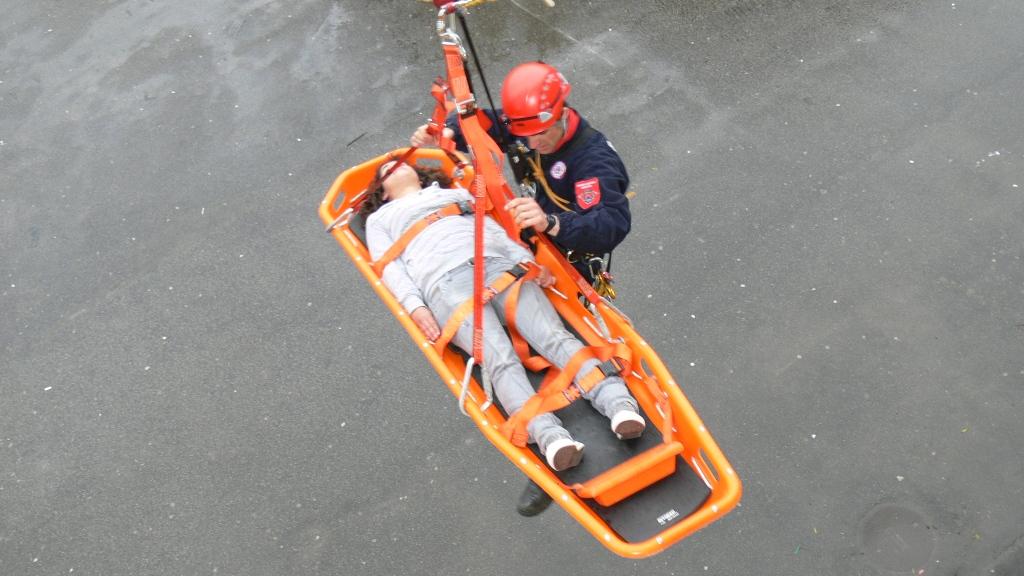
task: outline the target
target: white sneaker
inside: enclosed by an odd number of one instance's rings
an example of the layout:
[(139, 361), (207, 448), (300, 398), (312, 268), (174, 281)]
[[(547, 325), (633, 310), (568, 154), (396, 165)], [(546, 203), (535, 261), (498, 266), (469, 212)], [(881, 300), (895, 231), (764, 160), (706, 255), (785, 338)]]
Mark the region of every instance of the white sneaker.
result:
[(646, 426), (644, 418), (634, 411), (630, 410), (620, 410), (614, 416), (611, 421), (611, 429), (620, 440), (633, 439), (641, 436)]
[(547, 462), (552, 469), (556, 471), (562, 471), (577, 466), (581, 461), (583, 454), (584, 444), (575, 441), (570, 438), (560, 438), (550, 443), (545, 450)]

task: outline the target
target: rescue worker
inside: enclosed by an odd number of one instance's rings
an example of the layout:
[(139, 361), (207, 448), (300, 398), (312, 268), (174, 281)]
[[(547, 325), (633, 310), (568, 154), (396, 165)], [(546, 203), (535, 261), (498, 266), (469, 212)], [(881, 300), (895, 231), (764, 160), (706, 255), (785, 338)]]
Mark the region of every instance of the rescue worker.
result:
[[(506, 207), (520, 226), (546, 233), (581, 273), (606, 296), (613, 296), (600, 288), (602, 272), (606, 272), (604, 258), (622, 241), (630, 230), (631, 218), (626, 194), (629, 183), (628, 173), (619, 155), (608, 140), (566, 102), (572, 86), (560, 72), (551, 65), (539, 61), (521, 64), (513, 68), (504, 80), (501, 94), (502, 110), (485, 112), (491, 121), (489, 132), (498, 144), (512, 156), (512, 168), (517, 177), (536, 189), (536, 197), (514, 198)], [(438, 140), (422, 125), (409, 140), (413, 146), (435, 146)], [(466, 145), (454, 117), (449, 117), (444, 135), (453, 139), (460, 150), (466, 151)]]
[[(534, 190), (535, 195), (514, 198), (505, 207), (521, 228), (545, 233), (601, 295), (614, 298), (608, 266), (612, 251), (629, 233), (631, 221), (627, 192), (629, 179), (624, 163), (610, 142), (566, 102), (572, 86), (554, 66), (538, 61), (517, 65), (505, 76), (501, 93), (502, 110), (485, 110), (488, 132), (511, 159), (511, 168), (520, 182)], [(523, 516), (533, 516), (545, 510), (551, 501), (547, 493), (531, 481), (520, 497), (517, 509)], [(438, 141), (424, 124), (416, 130), (409, 141), (414, 147), (436, 146)], [(451, 116), (446, 123), (443, 136), (453, 139), (457, 148), (466, 152), (466, 142), (459, 130), (456, 117)]]

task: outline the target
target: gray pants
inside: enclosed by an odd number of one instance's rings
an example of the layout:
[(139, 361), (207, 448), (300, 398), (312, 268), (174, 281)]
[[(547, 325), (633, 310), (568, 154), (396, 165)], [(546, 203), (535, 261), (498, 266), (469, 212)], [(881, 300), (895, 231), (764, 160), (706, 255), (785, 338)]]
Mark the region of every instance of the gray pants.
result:
[[(483, 368), (489, 377), (498, 400), (509, 415), (516, 413), (535, 392), (503, 326), (505, 322), (505, 303), (509, 289), (492, 299), (489, 306), (485, 306), (483, 322), (484, 356)], [(563, 368), (574, 354), (585, 345), (566, 329), (560, 318), (537, 284), (527, 281), (521, 287), (516, 314), (516, 328), (535, 351), (559, 368)], [(467, 263), (450, 271), (427, 290), (426, 302), (442, 327), (462, 302), (473, 295), (473, 266)], [(612, 376), (605, 379), (584, 395), (598, 412), (609, 418), (622, 409), (637, 410), (637, 404), (620, 376)], [(527, 427), (531, 442), (537, 442), (543, 453), (553, 440), (572, 437), (553, 413), (544, 413), (532, 418)], [(517, 263), (497, 258), (486, 258), (486, 282), (488, 286)], [(464, 351), (472, 352), (472, 313), (463, 322), (452, 341)], [(592, 359), (583, 363), (577, 374), (576, 381), (600, 363)]]

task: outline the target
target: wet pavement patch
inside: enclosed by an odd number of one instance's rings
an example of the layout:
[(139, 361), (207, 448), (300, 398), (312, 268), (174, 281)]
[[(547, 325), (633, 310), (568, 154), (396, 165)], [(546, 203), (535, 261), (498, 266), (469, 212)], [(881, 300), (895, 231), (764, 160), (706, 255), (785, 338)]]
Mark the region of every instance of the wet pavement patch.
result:
[(884, 504), (877, 507), (868, 514), (863, 523), (860, 534), (860, 545), (866, 561), (879, 570), (897, 573), (916, 573), (927, 564), (935, 548), (935, 540), (933, 532), (922, 514), (905, 506), (896, 504)]

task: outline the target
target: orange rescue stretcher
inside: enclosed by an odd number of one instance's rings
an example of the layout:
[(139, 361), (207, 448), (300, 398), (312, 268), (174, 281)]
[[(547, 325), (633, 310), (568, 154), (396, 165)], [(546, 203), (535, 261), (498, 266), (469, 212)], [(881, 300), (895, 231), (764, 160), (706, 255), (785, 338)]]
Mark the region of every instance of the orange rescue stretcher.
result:
[[(362, 222), (353, 207), (374, 177), (375, 169), (385, 160), (404, 154), (407, 150), (396, 150), (344, 171), (332, 185), (318, 210), (322, 221), (456, 397), (463, 396), (463, 409), (492, 444), (609, 549), (627, 558), (654, 555), (727, 513), (738, 503), (742, 489), (739, 478), (657, 354), (634, 329), (629, 319), (603, 299), (590, 309), (582, 304), (575, 270), (549, 241), (539, 243), (536, 261), (551, 270), (558, 282), (545, 293), (568, 326), (588, 345), (624, 344), (632, 355), (629, 371), (624, 377), (650, 425), (640, 439), (620, 442), (608, 429), (607, 421), (582, 400), (557, 413), (574, 436), (588, 446), (581, 465), (563, 472), (553, 472), (534, 446), (518, 447), (502, 430), (507, 418), (497, 405), (489, 404), (477, 373), (467, 374), (467, 356), (451, 346), (440, 351), (426, 338), (376, 274), (363, 238)], [(454, 162), (438, 149), (419, 149), (409, 159), (410, 164), (454, 170)], [(469, 190), (473, 177), (472, 169), (467, 168), (459, 183)]]
[[(442, 169), (475, 197), (477, 230), (476, 253), (482, 255), (482, 226), (485, 209), (515, 240), (521, 234), (503, 207), (512, 194), (503, 175), (501, 151), (483, 128), (464, 67), (465, 53), (458, 35), (446, 22), (458, 10), (478, 0), (441, 1), (437, 24), (448, 76), (434, 83), (433, 94), (438, 103), (430, 124), (439, 141), (439, 149), (397, 149), (344, 171), (333, 184), (318, 209), (321, 220), (458, 400), (460, 407), (489, 441), (606, 547), (621, 556), (636, 558), (656, 554), (726, 514), (740, 502), (741, 481), (653, 348), (636, 332), (630, 320), (588, 284), (542, 232), (530, 239), (537, 263), (551, 271), (557, 282), (544, 292), (565, 323), (603, 362), (611, 361), (638, 402), (648, 426), (641, 438), (623, 441), (615, 437), (606, 419), (585, 402), (572, 402), (581, 392), (573, 389), (569, 378), (545, 378), (538, 371), (530, 375), (538, 392), (533, 405), (554, 406), (567, 431), (587, 446), (582, 464), (559, 473), (550, 469), (535, 446), (525, 444), (522, 417), (530, 403), (511, 419), (491, 401), (477, 364), (487, 362), (476, 338), (469, 356), (454, 347), (430, 342), (383, 283), (365, 245), (364, 227), (357, 210), (381, 163), (396, 158), (416, 166)], [(440, 130), (449, 111), (454, 111), (473, 155), (471, 166)], [(473, 308), (479, 311), (483, 292), (481, 267), (476, 273)], [(473, 312), (474, 330), (479, 330), (478, 314)]]

